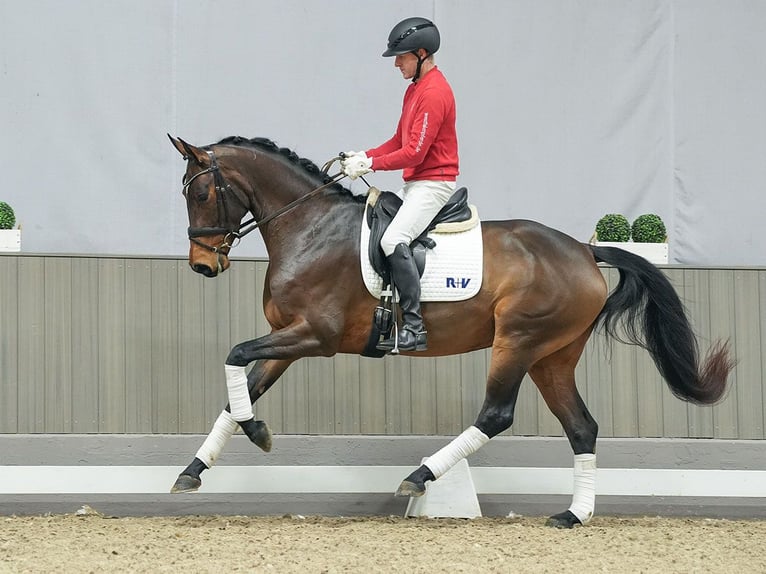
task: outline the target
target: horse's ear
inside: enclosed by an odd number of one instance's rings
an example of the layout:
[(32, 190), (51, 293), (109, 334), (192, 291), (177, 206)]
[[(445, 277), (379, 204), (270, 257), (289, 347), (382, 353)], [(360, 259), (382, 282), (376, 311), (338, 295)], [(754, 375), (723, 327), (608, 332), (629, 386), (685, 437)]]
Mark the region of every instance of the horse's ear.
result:
[(166, 134), (177, 151), (186, 159), (188, 155), (182, 144), (180, 140), (173, 138), (169, 133)]
[(172, 144), (185, 159), (191, 159), (201, 166), (205, 166), (209, 158), (205, 151), (184, 141), (182, 138), (174, 138), (168, 134), (167, 134)]

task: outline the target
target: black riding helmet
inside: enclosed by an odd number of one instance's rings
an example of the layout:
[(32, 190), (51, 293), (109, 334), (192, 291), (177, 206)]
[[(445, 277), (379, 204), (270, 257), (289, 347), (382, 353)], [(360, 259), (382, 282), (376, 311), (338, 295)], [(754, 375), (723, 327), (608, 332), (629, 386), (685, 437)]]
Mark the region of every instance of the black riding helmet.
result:
[(428, 19), (417, 17), (412, 17), (399, 22), (390, 32), (386, 51), (382, 55), (386, 57), (395, 56), (411, 52), (418, 56), (418, 66), (413, 81), (417, 80), (420, 74), (420, 69), (424, 59), (417, 54), (417, 50), (422, 48), (430, 55), (436, 53), (440, 46), (440, 35), (437, 27)]

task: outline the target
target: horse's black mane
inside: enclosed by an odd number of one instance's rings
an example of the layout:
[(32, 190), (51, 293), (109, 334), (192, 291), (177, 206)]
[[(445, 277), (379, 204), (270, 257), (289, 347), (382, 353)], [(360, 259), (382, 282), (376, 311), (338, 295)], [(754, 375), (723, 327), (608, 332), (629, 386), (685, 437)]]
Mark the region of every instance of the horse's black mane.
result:
[[(250, 146), (258, 148), (281, 155), (304, 170), (318, 179), (324, 184), (331, 181), (331, 177), (320, 169), (313, 161), (301, 157), (293, 151), (288, 148), (280, 147), (273, 141), (267, 138), (259, 137), (249, 139), (239, 136), (229, 136), (219, 141), (216, 145)], [(342, 195), (346, 195), (355, 201), (360, 203), (366, 201), (366, 196), (353, 194), (350, 190), (337, 183), (330, 187), (338, 192)]]

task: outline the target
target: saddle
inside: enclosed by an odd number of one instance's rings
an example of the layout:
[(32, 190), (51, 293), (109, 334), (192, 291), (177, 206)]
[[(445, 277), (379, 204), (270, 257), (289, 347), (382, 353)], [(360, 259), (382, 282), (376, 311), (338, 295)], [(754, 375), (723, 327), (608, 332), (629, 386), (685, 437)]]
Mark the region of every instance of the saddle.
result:
[[(375, 188), (370, 188), (368, 203), (366, 213), (366, 221), (370, 231), (370, 237), (368, 245), (370, 262), (376, 273), (382, 278), (385, 285), (390, 284), (390, 272), (385, 254), (380, 246), (380, 240), (402, 204), (402, 199), (394, 193), (385, 191), (381, 192)], [(422, 277), (425, 266), (426, 249), (433, 249), (436, 244), (434, 240), (428, 237), (428, 233), (446, 224), (466, 222), (472, 220), (473, 212), (468, 203), (468, 191), (466, 187), (460, 187), (451, 197), (420, 236), (415, 239), (410, 246), (420, 276)]]

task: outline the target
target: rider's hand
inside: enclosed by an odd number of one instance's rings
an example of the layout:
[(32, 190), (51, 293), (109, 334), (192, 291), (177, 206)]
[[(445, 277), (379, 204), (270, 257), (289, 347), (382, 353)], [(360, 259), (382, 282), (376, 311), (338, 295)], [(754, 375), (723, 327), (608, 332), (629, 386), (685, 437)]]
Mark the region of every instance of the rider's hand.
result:
[(343, 172), (353, 180), (354, 180), (363, 175), (372, 171), (372, 158), (368, 158), (362, 151), (360, 153), (341, 160), (341, 168)]
[(343, 153), (344, 157), (344, 159), (347, 159), (357, 155), (366, 157), (366, 153), (363, 151), (355, 151), (351, 150)]

